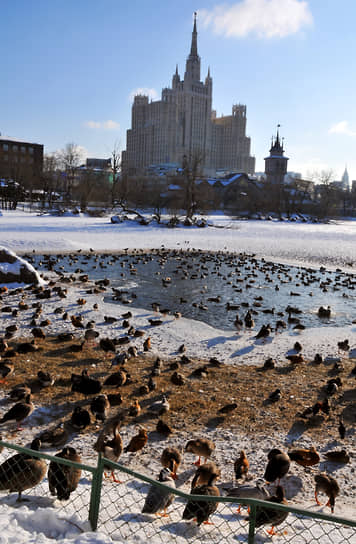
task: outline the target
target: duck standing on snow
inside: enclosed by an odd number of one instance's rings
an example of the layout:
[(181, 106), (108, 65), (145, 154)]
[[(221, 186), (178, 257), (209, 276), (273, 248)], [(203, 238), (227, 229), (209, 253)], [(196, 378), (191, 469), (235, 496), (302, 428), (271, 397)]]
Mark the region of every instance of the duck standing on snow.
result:
[(24, 400), (17, 403), (8, 410), (0, 420), (0, 424), (10, 421), (15, 420), (17, 423), (17, 430), (24, 430), (20, 426), (23, 420), (29, 416), (34, 410), (34, 406), (31, 400), (31, 394), (28, 394), (24, 399)]
[[(18, 492), (17, 502), (22, 501), (21, 495), (24, 490), (32, 488), (42, 481), (46, 473), (47, 466), (44, 460), (33, 456), (29, 453), (19, 453), (9, 458), (3, 463), (0, 466), (0, 490), (7, 490), (10, 492)], [(42, 442), (36, 437), (31, 444), (30, 448), (35, 451), (39, 451)]]
[[(71, 493), (76, 490), (81, 476), (81, 469), (79, 468), (58, 463), (51, 461), (48, 471), (48, 478), (49, 488), (51, 495), (56, 495), (60, 501), (69, 499)], [(81, 463), (81, 458), (77, 453), (75, 449), (68, 446), (54, 456), (56, 457), (69, 460), (77, 463)]]
[[(187, 520), (196, 519), (198, 526), (204, 523), (209, 523), (209, 518), (217, 509), (218, 503), (214, 501), (209, 501), (189, 500), (183, 512), (183, 519)], [(209, 483), (203, 485), (194, 487), (191, 491), (191, 495), (206, 495), (218, 497), (220, 496), (219, 490), (214, 484), (217, 478), (216, 474), (212, 473), (208, 482)]]
[(160, 458), (161, 463), (164, 468), (168, 468), (172, 471), (172, 476), (174, 480), (178, 479), (177, 472), (182, 460), (182, 453), (178, 448), (174, 447), (168, 447), (163, 450), (161, 456), (161, 460)]
[(194, 464), (199, 467), (201, 463), (201, 457), (205, 457), (204, 462), (205, 463), (215, 449), (215, 445), (214, 442), (208, 439), (200, 438), (202, 439), (196, 439), (188, 441), (185, 447), (185, 451), (193, 453), (198, 456), (198, 460)]
[[(257, 507), (255, 524), (256, 528), (260, 527), (267, 524), (271, 524), (272, 525), (271, 529), (267, 531), (271, 536), (277, 534), (274, 530), (274, 527), (282, 523), (287, 517), (289, 513), (287, 510), (287, 512), (279, 510), (268, 509)], [(278, 484), (275, 494), (267, 499), (270, 502), (287, 505), (288, 504), (285, 497), (284, 489)]]
[[(114, 423), (112, 427), (113, 436), (110, 440), (108, 437), (108, 433), (107, 429), (103, 429), (94, 445), (94, 450), (102, 454), (106, 458), (114, 462), (117, 462), (123, 450), (123, 442), (119, 431), (121, 424), (120, 420), (119, 422)], [(120, 480), (117, 480), (114, 473), (114, 470), (110, 467), (111, 472), (110, 476), (115, 483), (121, 483)], [(103, 474), (107, 477), (106, 473)]]
[(133, 452), (135, 453), (141, 450), (146, 444), (148, 440), (148, 436), (147, 431), (145, 428), (140, 428), (138, 434), (134, 436), (124, 450), (126, 452)]
[[(232, 488), (227, 490), (227, 494), (229, 497), (246, 498), (251, 498), (261, 500), (269, 500), (270, 495), (262, 480), (257, 481), (255, 486), (248, 485), (244, 485)], [(236, 513), (240, 513), (241, 505), (240, 505)]]
[(236, 480), (237, 480), (241, 479), (244, 475), (246, 478), (249, 468), (249, 462), (246, 455), (244, 450), (241, 450), (239, 458), (236, 459), (234, 463), (234, 471)]
[(318, 492), (324, 492), (328, 497), (328, 501), (325, 505), (330, 507), (332, 514), (334, 511), (335, 499), (339, 494), (340, 488), (336, 479), (324, 472), (314, 475), (315, 484), (315, 495), (316, 503), (320, 506), (321, 504), (318, 499)]
[(284, 477), (287, 473), (289, 469), (290, 465), (290, 460), (289, 455), (277, 448), (273, 448), (268, 454), (268, 461), (264, 475), (264, 479), (269, 483), (271, 483), (278, 479), (278, 484), (279, 486), (280, 479)]
[(197, 468), (196, 472), (192, 481), (191, 488), (192, 489), (196, 487), (204, 485), (208, 485), (209, 481), (210, 481), (212, 476), (215, 476), (215, 480), (220, 478), (221, 472), (220, 470), (214, 462), (209, 462), (201, 465)]
[[(164, 489), (153, 484), (151, 484), (146, 497), (144, 506), (141, 513), (146, 513), (160, 515), (163, 517), (169, 516), (166, 512), (167, 508), (171, 505), (175, 497), (168, 489)], [(175, 488), (174, 476), (173, 475), (169, 468), (165, 467), (160, 472), (157, 480), (169, 488)], [(163, 510), (163, 514), (159, 513)]]

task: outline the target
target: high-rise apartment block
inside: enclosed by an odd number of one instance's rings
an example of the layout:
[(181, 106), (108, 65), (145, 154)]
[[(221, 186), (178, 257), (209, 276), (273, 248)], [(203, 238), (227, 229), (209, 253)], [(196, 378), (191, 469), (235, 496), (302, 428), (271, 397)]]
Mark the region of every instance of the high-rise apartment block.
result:
[(255, 168), (255, 158), (250, 155), (250, 138), (246, 136), (246, 105), (233, 105), (231, 116), (217, 117), (212, 108), (212, 92), (213, 84), (209, 69), (204, 82), (200, 80), (200, 59), (197, 48), (197, 29), (195, 16), (190, 53), (187, 59), (184, 79), (181, 80), (177, 67), (172, 79), (172, 87), (163, 89), (160, 101), (149, 101), (148, 96), (142, 95), (135, 96), (132, 108), (131, 128), (127, 132), (126, 150), (122, 155), (123, 171), (128, 174), (144, 173), (153, 165), (172, 164), (182, 167), (184, 155), (191, 162), (198, 158), (204, 174), (214, 174), (218, 170), (253, 173)]

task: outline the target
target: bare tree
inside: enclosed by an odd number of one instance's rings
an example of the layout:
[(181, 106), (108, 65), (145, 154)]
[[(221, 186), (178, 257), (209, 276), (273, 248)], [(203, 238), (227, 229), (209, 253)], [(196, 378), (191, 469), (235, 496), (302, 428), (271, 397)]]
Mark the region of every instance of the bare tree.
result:
[(59, 154), (62, 165), (65, 171), (66, 178), (65, 189), (66, 196), (71, 199), (74, 184), (75, 180), (76, 172), (81, 163), (83, 159), (83, 151), (77, 144), (73, 143), (67, 143), (63, 150), (61, 150)]
[(311, 178), (316, 184), (316, 193), (318, 204), (318, 215), (321, 217), (325, 217), (329, 215), (332, 215), (335, 209), (337, 199), (336, 196), (337, 192), (332, 184), (334, 173), (332, 169), (326, 169), (328, 170), (315, 171), (311, 174)]
[(42, 199), (42, 205), (44, 208), (46, 199), (50, 208), (52, 205), (53, 197), (55, 192), (59, 190), (61, 181), (60, 168), (60, 160), (57, 153), (51, 153), (44, 156), (43, 164), (43, 168), (41, 176), (41, 188), (43, 192)]
[(204, 154), (201, 150), (196, 150), (188, 156), (184, 154), (182, 167), (185, 184), (185, 200), (186, 220), (191, 220), (195, 214), (197, 206), (196, 197), (196, 185), (195, 183), (197, 178), (201, 173), (201, 169), (204, 159)]
[(111, 155), (111, 165), (112, 175), (111, 198), (111, 203), (113, 207), (115, 201), (118, 196), (118, 188), (120, 180), (121, 164), (121, 152), (119, 149), (119, 145), (116, 141), (113, 148)]

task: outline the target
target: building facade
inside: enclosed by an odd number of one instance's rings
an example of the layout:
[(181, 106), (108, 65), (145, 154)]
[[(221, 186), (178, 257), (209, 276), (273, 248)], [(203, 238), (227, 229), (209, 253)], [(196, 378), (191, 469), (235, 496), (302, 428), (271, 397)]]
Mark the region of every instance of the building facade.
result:
[(33, 181), (38, 180), (42, 172), (43, 164), (43, 145), (19, 140), (3, 136), (0, 136), (0, 179), (11, 179), (25, 185), (31, 185)]
[(184, 79), (180, 78), (177, 67), (172, 79), (172, 87), (162, 89), (161, 101), (149, 101), (148, 96), (142, 95), (135, 96), (132, 108), (131, 127), (127, 132), (126, 148), (122, 156), (123, 171), (128, 174), (146, 173), (148, 168), (162, 164), (169, 164), (178, 168), (182, 166), (184, 156), (192, 161), (199, 160), (202, 172), (213, 175), (217, 169), (253, 173), (255, 168), (255, 159), (250, 154), (250, 139), (246, 135), (246, 105), (234, 105), (230, 116), (217, 117), (212, 108), (212, 96), (213, 84), (209, 69), (205, 81), (201, 81), (201, 60), (198, 54), (196, 17), (195, 16), (190, 52), (186, 62)]

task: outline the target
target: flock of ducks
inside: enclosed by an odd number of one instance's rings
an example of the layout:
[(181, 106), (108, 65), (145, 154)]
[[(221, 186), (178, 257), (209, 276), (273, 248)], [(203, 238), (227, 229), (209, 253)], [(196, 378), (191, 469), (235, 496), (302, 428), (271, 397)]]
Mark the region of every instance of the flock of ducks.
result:
[[(71, 390), (92, 397), (89, 407), (97, 422), (105, 423), (110, 407), (122, 403), (121, 393), (102, 394), (102, 386), (119, 388), (131, 379), (124, 366), (128, 358), (137, 356), (134, 345), (124, 354), (116, 352), (118, 345), (123, 345), (130, 342), (130, 336), (138, 338), (145, 335), (143, 331), (133, 329), (130, 323), (131, 312), (127, 312), (123, 317), (128, 334), (120, 339), (100, 338), (92, 323), (85, 324), (82, 315), (70, 316), (64, 308), (58, 308), (63, 320), (70, 320), (73, 327), (83, 329), (84, 338), (82, 344), (72, 344), (73, 352), (82, 350), (85, 343), (97, 343), (106, 356), (114, 356), (113, 365), (120, 365), (119, 369), (108, 376), (103, 383), (91, 377), (86, 368), (79, 374), (71, 374)], [(321, 458), (315, 448), (292, 450), (288, 453), (276, 448), (269, 452), (264, 477), (266, 484), (277, 482), (273, 495), (269, 493), (264, 483), (257, 481), (256, 485), (242, 485), (228, 490), (228, 495), (237, 498), (256, 498), (286, 505), (285, 491), (280, 482), (287, 474), (292, 461), (308, 468), (318, 464)], [(13, 456), (0, 465), (0, 489), (18, 493), (20, 501), (22, 492), (35, 486), (44, 478), (47, 471), (46, 463), (34, 455), (21, 453)], [(167, 508), (173, 503), (174, 495), (169, 489), (174, 489), (182, 459), (182, 451), (171, 446), (163, 451), (160, 459), (162, 467), (158, 475), (158, 481), (165, 484), (165, 488), (152, 485), (147, 494), (142, 513), (166, 515)], [(214, 453), (215, 445), (211, 440), (201, 438), (188, 441), (183, 451), (197, 455), (197, 469), (191, 484), (191, 495), (201, 495), (220, 496), (220, 491), (216, 484), (222, 473), (215, 463), (209, 460)], [(147, 430), (142, 427), (124, 448), (120, 432), (121, 420), (105, 424), (94, 445), (94, 450), (101, 453), (109, 460), (117, 462), (123, 452), (136, 453), (144, 448), (148, 440)], [(67, 500), (78, 485), (82, 470), (51, 461), (48, 470), (48, 482), (50, 493), (60, 500)], [(17, 401), (0, 419), (0, 425), (14, 421), (20, 431), (22, 422), (34, 411), (30, 388), (20, 385), (10, 392), (11, 399)], [(208, 522), (210, 517), (217, 509), (219, 503), (212, 501), (200, 501), (195, 498), (187, 502), (182, 517), (186, 520), (195, 519), (198, 525)], [(43, 328), (47, 325), (46, 320), (39, 322), (43, 305), (38, 302), (31, 322), (33, 341), (18, 343), (16, 353), (30, 353), (38, 349), (37, 341), (46, 337)], [(336, 498), (340, 491), (337, 481), (325, 472), (315, 474), (315, 498), (318, 505), (320, 492), (328, 496), (328, 504), (333, 512)], [(0, 362), (0, 382), (4, 384), (15, 369), (7, 342), (16, 331), (16, 324), (7, 327), (5, 337), (0, 339), (0, 351), (6, 358)], [(64, 425), (60, 424), (50, 431), (45, 431), (31, 443), (31, 450), (39, 451), (41, 444), (49, 443), (53, 446), (65, 445), (68, 435)], [(256, 527), (269, 524), (274, 528), (286, 519), (288, 512), (267, 509), (260, 507), (257, 512)], [(70, 418), (70, 423), (74, 429), (82, 430), (90, 424), (90, 413), (80, 406), (76, 406)], [(269, 278), (276, 273), (280, 282), (288, 281), (288, 268), (263, 262), (258, 265)], [(246, 479), (249, 469), (249, 462), (244, 450), (234, 463), (234, 472), (236, 480)], [(235, 319), (236, 327), (255, 328), (254, 308), (249, 308), (241, 321), (238, 314)], [(151, 413), (160, 416), (169, 410), (169, 400), (164, 397), (149, 407)], [(81, 459), (74, 448), (66, 446), (55, 456), (80, 463)], [(344, 450), (326, 453), (328, 461), (344, 463), (349, 461), (349, 454)], [(44, 369), (37, 374), (41, 387), (48, 387), (53, 384), (53, 379)], [(288, 307), (288, 324), (300, 325), (296, 307)], [(316, 281), (311, 271), (298, 273), (304, 286)], [(155, 388), (154, 375), (159, 372), (160, 365), (158, 361), (146, 386), (148, 392)], [(136, 398), (130, 407), (129, 415), (135, 417), (139, 415), (141, 408)], [(40, 299), (51, 298), (51, 289), (37, 288), (36, 295)], [(256, 338), (266, 338), (272, 331), (270, 324), (262, 326)], [(18, 309), (6, 308), (16, 318), (18, 311), (29, 309), (24, 299), (20, 301)], [(339, 386), (335, 379), (327, 385), (326, 394), (332, 396)], [(330, 318), (331, 308), (320, 307), (317, 314), (321, 318)], [(201, 257), (200, 272), (204, 274), (207, 263), (212, 257), (206, 255)], [(185, 274), (184, 265), (189, 271), (189, 263), (180, 255), (179, 273)], [(54, 291), (63, 299), (67, 296), (65, 288), (52, 285)], [(113, 471), (107, 465), (106, 476), (116, 483), (120, 483)], [(246, 267), (247, 261), (257, 266), (253, 256), (239, 256)], [(338, 343), (338, 349), (345, 352), (351, 348), (346, 340)], [(270, 402), (277, 402), (281, 397), (281, 390), (276, 390), (270, 397)], [(62, 341), (71, 341), (74, 337), (73, 333), (66, 332), (62, 334)], [(354, 288), (351, 279), (340, 281), (343, 287)], [(158, 326), (163, 322), (157, 318), (150, 320), (150, 326)], [(286, 324), (280, 318), (274, 329), (285, 328)], [(345, 429), (340, 419), (339, 431), (341, 439), (345, 434)], [(149, 336), (142, 347), (146, 351), (151, 348)], [(79, 306), (85, 306), (86, 300), (82, 297), (76, 301)], [(254, 273), (252, 266), (248, 281), (253, 282)], [(237, 305), (229, 304), (228, 310), (238, 310)], [(165, 423), (160, 419), (156, 428), (165, 427)], [(155, 302), (154, 311), (164, 313)], [(122, 301), (123, 293), (119, 291), (115, 294)], [(107, 315), (105, 320), (108, 324), (114, 319)], [(300, 353), (302, 346), (294, 345), (295, 350)], [(326, 410), (327, 406), (320, 403), (319, 410)], [(100, 289), (105, 289), (105, 282), (98, 285)], [(184, 343), (178, 351), (185, 353)], [(175, 373), (178, 386), (180, 373)], [(163, 265), (169, 254), (161, 258)], [(166, 277), (164, 286), (171, 282)], [(52, 257), (48, 262), (55, 266)], [(327, 281), (322, 288), (327, 290)], [(226, 414), (231, 409), (226, 405)], [(211, 302), (219, 303), (217, 298)], [(269, 313), (274, 314), (274, 308)]]

